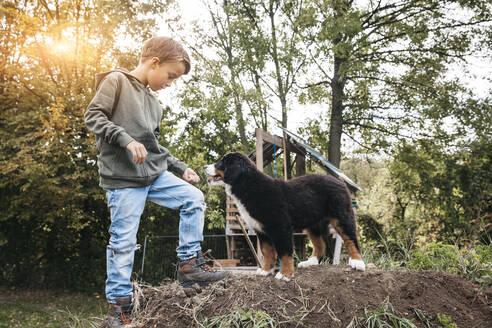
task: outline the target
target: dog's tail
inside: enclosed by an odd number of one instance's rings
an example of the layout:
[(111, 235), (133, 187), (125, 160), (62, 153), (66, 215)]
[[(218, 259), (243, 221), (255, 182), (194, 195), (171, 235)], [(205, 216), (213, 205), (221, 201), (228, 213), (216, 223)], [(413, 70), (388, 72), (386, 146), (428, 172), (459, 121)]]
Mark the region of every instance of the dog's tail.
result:
[(339, 223), (343, 231), (349, 238), (349, 239), (353, 241), (355, 246), (360, 253), (360, 250), (358, 242), (357, 228), (355, 215), (353, 210), (351, 200), (347, 206), (346, 206), (344, 210), (344, 214), (342, 216), (343, 219), (339, 219)]
[(361, 260), (360, 248), (358, 243), (356, 222), (354, 212), (352, 206), (350, 195), (347, 190), (347, 192), (339, 195), (336, 206), (336, 214), (335, 218), (330, 219), (330, 222), (335, 229), (342, 238), (349, 254), (352, 259)]

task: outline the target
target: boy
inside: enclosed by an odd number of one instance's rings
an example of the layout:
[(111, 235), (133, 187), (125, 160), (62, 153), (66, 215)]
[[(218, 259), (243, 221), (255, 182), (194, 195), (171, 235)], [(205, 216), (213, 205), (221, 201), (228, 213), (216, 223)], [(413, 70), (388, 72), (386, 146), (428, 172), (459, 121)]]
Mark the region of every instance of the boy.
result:
[[(179, 244), (177, 252), (179, 258), (178, 277), (180, 284), (186, 287), (195, 283), (206, 285), (225, 278), (228, 274), (213, 270), (205, 264), (200, 244), (203, 239), (203, 232), (205, 203), (202, 192), (190, 184), (200, 182), (199, 177), (192, 169), (172, 156), (169, 151), (158, 143), (162, 113), (162, 109), (157, 99), (149, 90), (156, 91), (169, 87), (174, 80), (190, 71), (190, 60), (186, 52), (178, 42), (166, 37), (155, 37), (145, 42), (138, 67), (130, 72), (124, 69), (119, 69), (96, 75), (96, 94), (85, 111), (85, 123), (88, 129), (94, 133), (99, 151), (98, 160), (101, 187), (105, 190), (111, 215), (110, 238), (107, 248), (107, 266), (106, 297), (110, 304), (108, 320), (109, 327), (122, 327), (129, 323), (132, 306), (132, 286), (130, 282), (139, 221), (147, 199), (160, 205), (175, 209), (180, 209)], [(183, 181), (168, 171), (173, 172), (184, 179)]]

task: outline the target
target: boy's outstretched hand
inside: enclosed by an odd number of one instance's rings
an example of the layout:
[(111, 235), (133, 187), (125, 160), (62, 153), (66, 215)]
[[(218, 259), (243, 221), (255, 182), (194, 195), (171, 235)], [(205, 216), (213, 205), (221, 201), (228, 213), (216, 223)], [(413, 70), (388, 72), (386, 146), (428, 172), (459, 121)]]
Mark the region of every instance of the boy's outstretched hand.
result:
[(191, 168), (187, 168), (184, 173), (183, 175), (183, 179), (189, 183), (194, 184), (200, 182), (200, 178), (199, 177)]

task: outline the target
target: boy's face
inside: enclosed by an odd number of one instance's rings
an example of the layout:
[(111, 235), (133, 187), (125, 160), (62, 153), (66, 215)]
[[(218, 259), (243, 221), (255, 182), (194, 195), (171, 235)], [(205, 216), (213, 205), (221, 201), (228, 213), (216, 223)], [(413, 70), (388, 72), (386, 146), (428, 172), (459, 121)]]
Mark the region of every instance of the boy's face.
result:
[(184, 63), (176, 61), (177, 62), (165, 62), (161, 64), (157, 63), (151, 65), (151, 68), (148, 72), (147, 81), (150, 88), (154, 91), (162, 90), (170, 86), (173, 81), (183, 75), (185, 71), (185, 67)]

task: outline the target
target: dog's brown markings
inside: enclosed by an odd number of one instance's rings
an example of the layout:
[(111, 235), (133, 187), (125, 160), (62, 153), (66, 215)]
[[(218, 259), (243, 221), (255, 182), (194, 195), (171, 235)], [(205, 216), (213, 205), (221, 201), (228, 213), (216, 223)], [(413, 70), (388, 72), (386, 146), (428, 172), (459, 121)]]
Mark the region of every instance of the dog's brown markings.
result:
[(312, 243), (314, 248), (313, 251), (313, 256), (317, 257), (319, 261), (323, 255), (324, 255), (326, 250), (326, 246), (325, 242), (321, 236), (317, 236), (313, 235), (311, 231), (308, 229), (306, 230), (308, 235), (308, 236)]
[(266, 242), (262, 242), (261, 247), (262, 253), (264, 257), (264, 261), (263, 268), (261, 268), (265, 271), (269, 271), (274, 267), (276, 258), (277, 256), (276, 252), (274, 248), (270, 243)]
[(339, 233), (343, 240), (348, 253), (350, 258), (354, 260), (362, 260), (362, 257), (360, 253), (355, 246), (353, 240), (348, 237), (343, 231), (338, 224), (338, 220), (334, 219), (330, 219), (330, 222), (338, 233)]
[(294, 270), (294, 265), (293, 256), (291, 255), (285, 255), (280, 258), (281, 266), (281, 268), (280, 273), (285, 276), (288, 277), (292, 277)]

